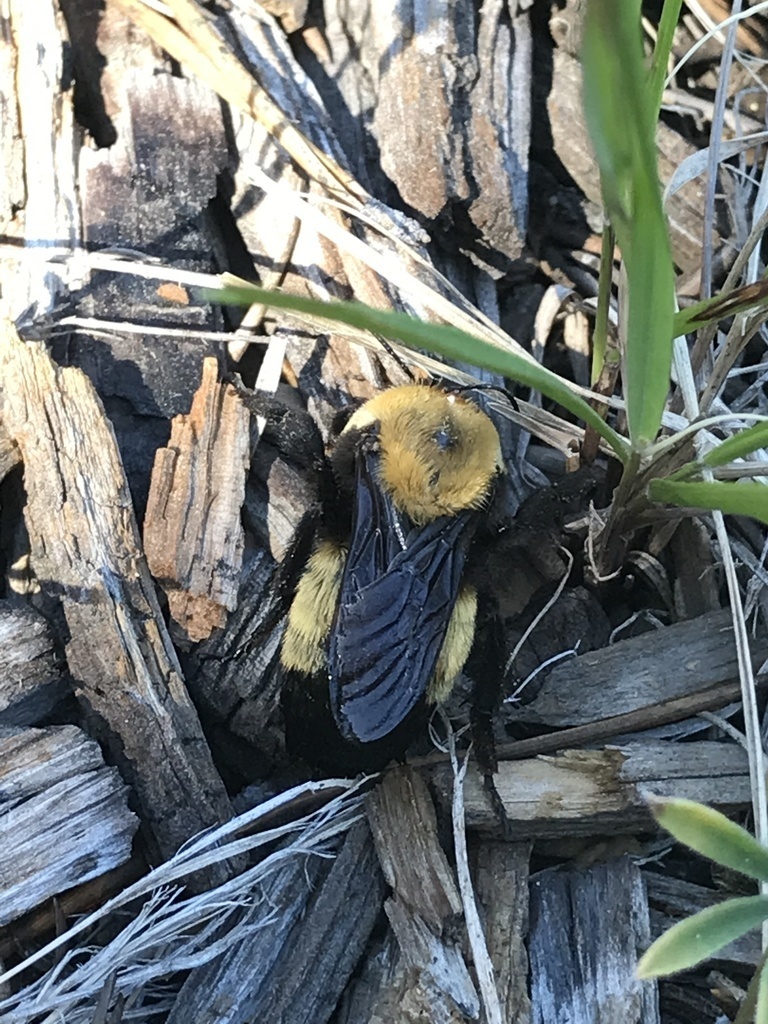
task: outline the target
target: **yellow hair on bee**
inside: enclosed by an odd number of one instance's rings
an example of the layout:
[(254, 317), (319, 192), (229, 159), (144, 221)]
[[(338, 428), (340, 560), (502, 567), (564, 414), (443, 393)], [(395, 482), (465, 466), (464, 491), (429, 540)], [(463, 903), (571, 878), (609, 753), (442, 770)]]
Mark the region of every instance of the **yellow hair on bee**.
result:
[(452, 393), (420, 385), (406, 385), (386, 391), (370, 400), (350, 418), (344, 432), (376, 424), (381, 455), (381, 485), (398, 508), (407, 514), (416, 525), (423, 525), (438, 517), (454, 515), (464, 510), (480, 508), (488, 496), (494, 478), (503, 466), (499, 436), (490, 418), (472, 402)]
[(477, 605), (477, 594), (472, 586), (464, 586), (460, 591), (450, 619), (438, 660), (427, 690), (427, 699), (429, 703), (440, 703), (448, 698), (452, 690), (456, 678), (463, 668), (473, 643)]
[(327, 663), (324, 645), (329, 634), (336, 608), (347, 551), (344, 547), (329, 541), (321, 541), (313, 552), (299, 581), (295, 595), (289, 611), (287, 626), (282, 640), (281, 661), (284, 667), (311, 675), (322, 670), (327, 672)]

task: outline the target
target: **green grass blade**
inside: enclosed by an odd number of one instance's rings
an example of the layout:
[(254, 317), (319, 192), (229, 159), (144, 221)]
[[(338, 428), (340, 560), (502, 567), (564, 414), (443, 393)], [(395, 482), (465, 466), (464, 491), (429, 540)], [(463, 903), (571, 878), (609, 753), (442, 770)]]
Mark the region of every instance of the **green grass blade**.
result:
[(768, 851), (748, 832), (721, 813), (703, 804), (686, 799), (653, 797), (648, 801), (655, 820), (679, 842), (721, 865), (760, 881), (768, 880)]
[(626, 443), (599, 415), (590, 405), (572, 391), (563, 379), (545, 368), (514, 353), (448, 325), (429, 324), (399, 312), (383, 311), (355, 302), (323, 302), (244, 284), (223, 287), (221, 291), (209, 291), (209, 297), (224, 304), (247, 305), (257, 303), (289, 310), (352, 326), (410, 346), (434, 352), (446, 357), (489, 369), (542, 392), (593, 427), (613, 449), (619, 459), (625, 461), (628, 451)]
[(725, 482), (719, 481), (685, 482), (657, 479), (650, 482), (648, 492), (652, 500), (678, 506), (722, 511), (722, 513), (749, 516), (768, 525), (768, 486), (755, 482)]
[(631, 443), (636, 450), (645, 448), (657, 434), (668, 391), (673, 338), (674, 278), (669, 239), (663, 212), (656, 162), (655, 137), (656, 110), (649, 90), (642, 49), (639, 0), (589, 0), (586, 13), (583, 52), (585, 112), (600, 171), (604, 201), (624, 259), (628, 283), (624, 372), (624, 386)]
[(640, 960), (637, 970), (638, 978), (647, 979), (662, 976), (689, 968), (706, 959), (768, 918), (768, 896), (759, 895), (730, 899), (717, 906), (708, 908), (673, 926), (652, 945)]
[[(712, 467), (723, 465), (738, 458), (742, 458), (759, 449), (768, 447), (768, 421), (758, 423), (726, 439), (715, 448), (705, 454), (701, 460), (703, 464)], [(766, 475), (768, 475), (768, 465), (766, 465)]]
[(649, 101), (657, 119), (660, 109), (664, 85), (667, 75), (667, 69), (675, 32), (680, 15), (683, 0), (665, 0), (658, 26), (657, 39), (650, 70), (648, 83)]

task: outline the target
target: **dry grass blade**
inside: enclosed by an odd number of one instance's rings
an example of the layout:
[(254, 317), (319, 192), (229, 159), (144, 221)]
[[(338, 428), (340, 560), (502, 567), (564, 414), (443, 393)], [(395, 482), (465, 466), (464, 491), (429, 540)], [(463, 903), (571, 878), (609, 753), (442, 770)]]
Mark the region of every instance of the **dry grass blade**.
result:
[[(333, 855), (333, 841), (361, 817), (361, 788), (346, 780), (328, 780), (297, 787), (192, 840), (171, 859), (106, 903), (0, 978), (2, 985), (91, 930), (108, 915), (144, 897), (145, 903), (108, 946), (97, 950), (70, 949), (55, 967), (21, 992), (0, 1002), (0, 1012), (19, 1024), (37, 1019), (44, 1013), (53, 1014), (52, 1020), (63, 1012), (71, 1022), (76, 1009), (91, 1001), (115, 973), (117, 989), (125, 994), (169, 974), (207, 962), (241, 939), (244, 930), (268, 926), (275, 912), (261, 890), (267, 881), (298, 857)], [(283, 839), (283, 845), (250, 869), (210, 891), (185, 896), (178, 882), (207, 864), (224, 861)], [(319, 799), (328, 801), (317, 810), (289, 822), (269, 828), (269, 820), (289, 812), (292, 806)], [(243, 924), (236, 912), (249, 905), (262, 906), (261, 914)], [(267, 830), (238, 839), (243, 830), (261, 825)]]
[(456, 749), (454, 732), (448, 719), (443, 717), (448, 731), (448, 746), (454, 778), (452, 809), (452, 822), (457, 876), (469, 941), (487, 1024), (502, 1024), (503, 1017), (496, 984), (494, 968), (490, 958), (483, 927), (479, 914), (469, 865), (466, 836), (466, 825), (463, 800), (463, 789), (469, 758), (469, 751), (459, 767)]
[(330, 157), (313, 145), (306, 137), (285, 115), (266, 92), (233, 54), (227, 41), (217, 30), (214, 19), (193, 0), (175, 0), (170, 4), (177, 23), (162, 15), (140, 0), (117, 0), (118, 5), (163, 48), (203, 80), (225, 100), (263, 125), (310, 178), (320, 183), (329, 192), (363, 204), (368, 197), (364, 189)]

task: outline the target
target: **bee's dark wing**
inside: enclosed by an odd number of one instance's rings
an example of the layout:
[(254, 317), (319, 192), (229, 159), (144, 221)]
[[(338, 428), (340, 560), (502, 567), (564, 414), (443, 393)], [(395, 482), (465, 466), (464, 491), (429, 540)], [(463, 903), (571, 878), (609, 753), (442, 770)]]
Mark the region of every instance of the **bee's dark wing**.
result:
[(381, 738), (400, 724), (423, 696), (434, 670), (458, 593), (472, 530), (472, 514), (445, 517), (419, 529), (404, 521), (375, 480), (375, 457), (363, 454), (358, 458), (355, 518), (329, 650), (331, 705), (342, 735), (367, 743)]

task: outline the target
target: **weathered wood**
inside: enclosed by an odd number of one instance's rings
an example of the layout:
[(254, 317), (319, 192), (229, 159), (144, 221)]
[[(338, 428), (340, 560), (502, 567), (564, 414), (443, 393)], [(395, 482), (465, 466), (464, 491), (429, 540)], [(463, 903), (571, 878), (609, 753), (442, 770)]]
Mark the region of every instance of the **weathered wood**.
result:
[(438, 936), (449, 918), (461, 913), (462, 905), (452, 870), (438, 841), (435, 809), (423, 779), (407, 766), (390, 771), (366, 798), (366, 808), (381, 866), (386, 880), (399, 900), (412, 911), (417, 912)]
[(462, 904), (453, 873), (438, 840), (434, 805), (422, 778), (406, 766), (390, 771), (366, 799), (366, 809), (385, 878), (393, 891), (393, 897), (386, 902), (385, 909), (410, 976), (404, 985), (401, 977), (393, 980), (400, 991), (396, 999), (404, 1020), (416, 1019), (419, 1013), (432, 1024), (451, 1020), (459, 1008), (466, 1017), (476, 1015), (479, 1007), (478, 996), (467, 969), (461, 949), (449, 938), (452, 920), (462, 913)]
[[(537, 695), (529, 704), (514, 709), (513, 717), (518, 720), (561, 726), (576, 726), (700, 692), (739, 678), (731, 619), (727, 611), (719, 611), (661, 629), (652, 631), (556, 664), (549, 671)], [(753, 654), (758, 664), (768, 655), (768, 642), (765, 637), (756, 639)]]
[(135, 520), (114, 436), (91, 384), (78, 369), (59, 369), (38, 345), (23, 345), (8, 328), (0, 346), (0, 373), (4, 388), (4, 417), (23, 455), (28, 500), (25, 513), (34, 569), (43, 587), (61, 596), (71, 636), (67, 649), (68, 664), (83, 703), (105, 727), (113, 752), (134, 787), (145, 823), (162, 857), (170, 856), (193, 834), (230, 816), (229, 803), (212, 761), (161, 614), (139, 542)]
[(254, 1020), (280, 1021), (284, 1024), (323, 1024), (327, 1021), (361, 955), (381, 909), (385, 890), (367, 825), (361, 823), (350, 830), (324, 878), (321, 873), (328, 862), (319, 857), (293, 857), (265, 893), (266, 900), (254, 913), (263, 916), (265, 906), (277, 906), (280, 917), (275, 927), (256, 929), (228, 954), (191, 975), (181, 991), (167, 1024), (184, 1024), (191, 1020), (215, 1019), (218, 1024), (232, 1024)]
[[(225, 631), (198, 646), (197, 653), (197, 669), (189, 678), (190, 691), (209, 724), (221, 724), (224, 728), (215, 748), (218, 763), (230, 763), (247, 781), (269, 774), (270, 766), (284, 757), (284, 730), (280, 716), (279, 699), (279, 681), (275, 670), (286, 608), (278, 586), (277, 569), (274, 561), (266, 550), (260, 550), (248, 562), (244, 569), (237, 610), (230, 616)], [(233, 749), (232, 734), (247, 741), (250, 747), (246, 756)]]
[(57, 894), (54, 902), (49, 901), (24, 915), (17, 918), (7, 926), (0, 928), (0, 961), (17, 954), (20, 949), (29, 949), (41, 943), (62, 928), (61, 923), (94, 910), (131, 885), (147, 872), (147, 866), (142, 856), (134, 852), (129, 860), (89, 881), (75, 886), (61, 894)]
[[(325, 8), (326, 38), (306, 37), (329, 80), (344, 99), (343, 106), (329, 89), (323, 92), (343, 143), (351, 159), (366, 160), (361, 172), (371, 176), (376, 196), (385, 200), (394, 186), (402, 200), (428, 220), (443, 217), (446, 227), (467, 218), (467, 239), (473, 231), (481, 240), (481, 248), (493, 251), (495, 259), (516, 259), (521, 253), (527, 222), (527, 183), (530, 116), (530, 75), (531, 35), (526, 4), (485, 3), (479, 12), (464, 0), (452, 0), (439, 18), (424, 2), (405, 7), (367, 3), (353, 7), (327, 0)], [(420, 117), (409, 114), (417, 97)]]
[(402, 997), (408, 986), (408, 972), (393, 933), (389, 931), (380, 940), (371, 940), (366, 957), (345, 991), (337, 1012), (337, 1024), (370, 1024), (374, 1021), (408, 1021), (401, 1004)]
[[(606, 718), (581, 726), (577, 726), (517, 741), (496, 744), (499, 758), (513, 760), (580, 746), (592, 746), (612, 738), (683, 721), (703, 711), (711, 711), (722, 708), (740, 697), (740, 685), (737, 679), (681, 698), (643, 707), (631, 712)], [(428, 762), (433, 763), (437, 760), (433, 755)]]
[(55, 895), (106, 872), (128, 859), (138, 819), (127, 807), (128, 792), (116, 769), (105, 767), (98, 744), (73, 725), (0, 734), (0, 832), (3, 836), (3, 854), (0, 860), (0, 925), (8, 923)]
[[(727, 809), (748, 805), (751, 800), (746, 751), (734, 744), (705, 741), (682, 743), (657, 741), (652, 743), (636, 743), (600, 750), (565, 751), (558, 756), (511, 762), (501, 762), (494, 781), (516, 839), (622, 833), (654, 828), (645, 803), (646, 794), (672, 795), (684, 797)], [(465, 785), (465, 808), (468, 827), (498, 834), (501, 827), (479, 774), (470, 768)], [(441, 806), (449, 808), (454, 778), (448, 767), (432, 769), (432, 777)]]
[[(30, 6), (25, 0), (3, 0), (1, 17), (5, 28), (0, 67), (0, 150), (3, 162), (0, 189), (0, 233), (5, 238), (25, 240), (27, 258), (45, 246), (67, 246), (74, 249), (81, 241), (76, 164), (76, 147), (79, 134), (74, 121), (72, 79), (66, 69), (68, 43), (62, 16), (58, 6), (50, 1)], [(32, 258), (20, 260), (4, 256), (0, 262), (0, 272), (4, 284), (0, 301), (0, 318), (16, 319), (26, 312), (40, 316), (48, 313), (67, 290), (82, 285), (81, 270), (72, 266), (53, 269)]]
[(70, 683), (62, 674), (61, 666), (48, 625), (42, 617), (30, 607), (0, 600), (0, 726), (17, 726), (34, 724), (44, 718), (69, 691)]
[(224, 624), (227, 612), (236, 608), (244, 543), (241, 515), (250, 450), (250, 416), (232, 387), (219, 383), (217, 360), (205, 359), (201, 385), (194, 398), (189, 414), (174, 419), (169, 443), (156, 454), (144, 525), (144, 544), (150, 571), (165, 587), (171, 615), (191, 641), (200, 641)]
[(398, 942), (403, 959), (411, 974), (410, 984), (401, 1001), (410, 1007), (404, 1019), (414, 1018), (427, 1021), (431, 1024), (443, 1024), (461, 1017), (475, 1019), (479, 1016), (480, 1004), (476, 990), (459, 945), (435, 934), (421, 917), (395, 898), (387, 901), (384, 908)]
[[(96, 144), (79, 148), (77, 209), (82, 211), (84, 242), (92, 249), (128, 249), (187, 270), (214, 271), (213, 244), (202, 215), (217, 191), (217, 175), (229, 161), (219, 98), (197, 79), (178, 76), (168, 56), (132, 25), (113, 1), (106, 4), (93, 0), (61, 0), (72, 41), (71, 56), (77, 77), (81, 114)], [(152, 326), (152, 336), (114, 330), (52, 337), (52, 355), (61, 364), (80, 367), (91, 378), (113, 423), (138, 516), (144, 509), (155, 450), (168, 441), (168, 418), (186, 412), (199, 385), (202, 360), (208, 354), (223, 360), (224, 343), (206, 338), (185, 336), (184, 329), (221, 329), (221, 314), (204, 297), (145, 278), (103, 271), (91, 275), (87, 287), (72, 296), (74, 311), (81, 316)], [(167, 326), (180, 332), (171, 338), (162, 332)]]
[(531, 844), (480, 841), (475, 852), (475, 873), (477, 893), (484, 913), (484, 927), (488, 950), (493, 965), (504, 1020), (516, 1024), (530, 1024), (530, 1000), (528, 992), (529, 963), (525, 943), (529, 926), (529, 867)]
[(532, 877), (531, 896), (531, 930), (529, 944), (532, 983), (531, 1018), (533, 1024), (552, 1024), (556, 1021), (572, 1021), (581, 1024), (659, 1024), (658, 1003), (654, 983), (640, 982), (634, 977), (637, 960), (650, 943), (647, 902), (640, 870), (626, 857), (579, 872), (557, 869), (544, 871)]

